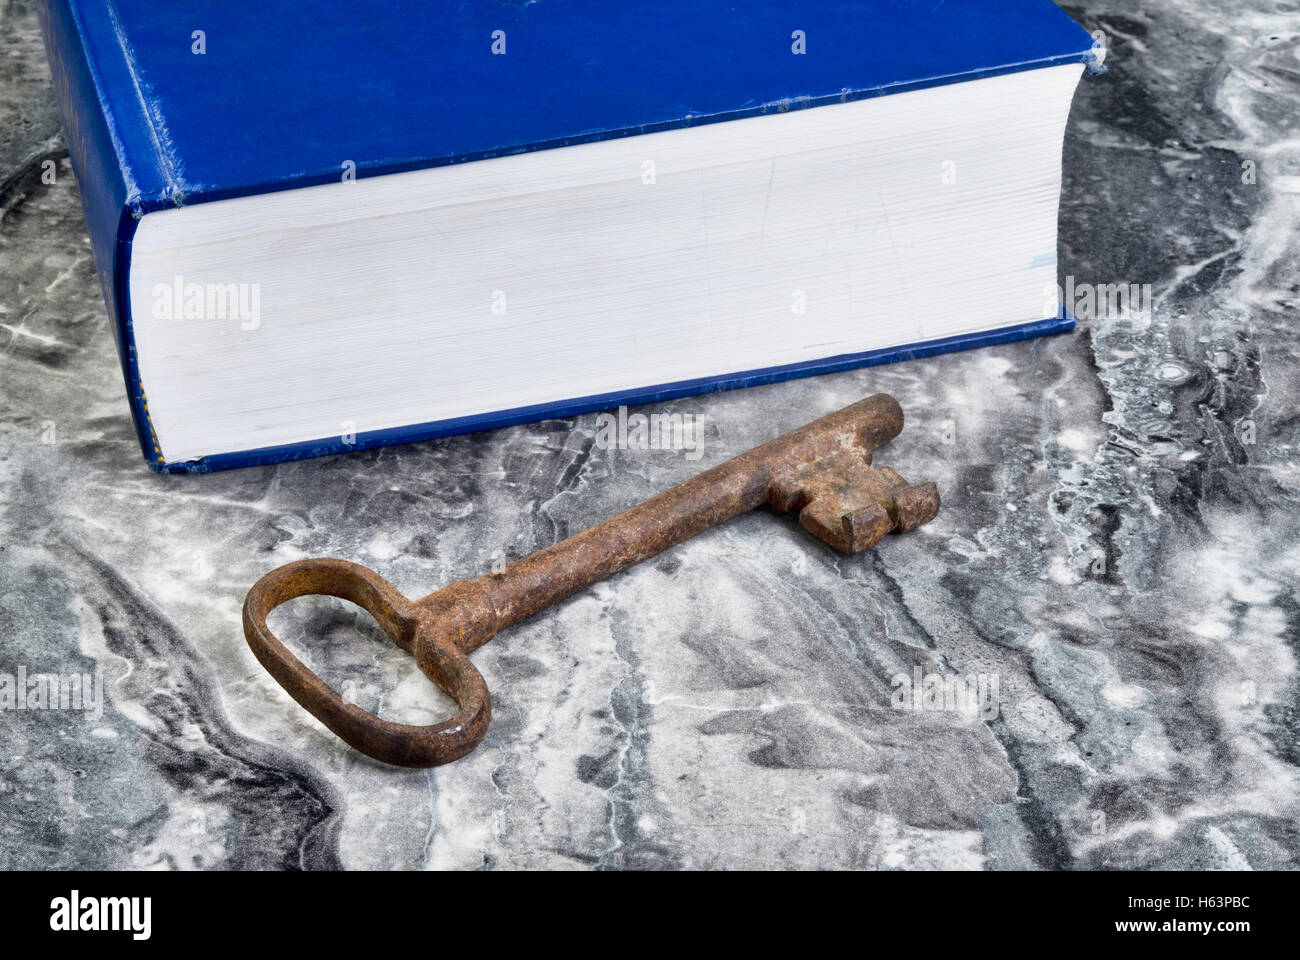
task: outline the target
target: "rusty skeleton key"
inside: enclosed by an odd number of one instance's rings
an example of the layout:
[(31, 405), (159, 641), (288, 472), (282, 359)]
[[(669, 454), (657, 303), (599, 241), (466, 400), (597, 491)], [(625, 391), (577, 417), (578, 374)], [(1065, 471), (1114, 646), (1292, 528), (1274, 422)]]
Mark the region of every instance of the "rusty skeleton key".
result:
[[(355, 749), (387, 763), (419, 768), (454, 762), (475, 748), (485, 735), (492, 711), (486, 684), (467, 656), (499, 632), (568, 596), (764, 503), (783, 513), (798, 509), (801, 526), (838, 550), (851, 553), (874, 546), (888, 531), (909, 531), (935, 518), (940, 505), (934, 483), (910, 485), (891, 469), (871, 466), (871, 452), (901, 433), (904, 412), (892, 397), (879, 393), (742, 454), (585, 531), (489, 574), (453, 584), (413, 602), (372, 570), (338, 558), (295, 561), (266, 574), (249, 592), (242, 611), (246, 639), (260, 662), (297, 702)], [(398, 646), (413, 655), (421, 670), (456, 701), (460, 712), (445, 722), (423, 726), (388, 722), (347, 701), (298, 659), (268, 630), (267, 615), (280, 604), (302, 595), (328, 595), (346, 599), (369, 611)]]

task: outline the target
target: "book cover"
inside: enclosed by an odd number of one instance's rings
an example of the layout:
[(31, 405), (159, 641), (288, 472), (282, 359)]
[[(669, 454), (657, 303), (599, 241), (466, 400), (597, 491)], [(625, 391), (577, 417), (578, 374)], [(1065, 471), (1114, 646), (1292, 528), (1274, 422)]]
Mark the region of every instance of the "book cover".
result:
[[(345, 448), (338, 438), (168, 463), (159, 450), (150, 425), (147, 388), (137, 370), (127, 287), (133, 236), (141, 218), (156, 210), (334, 182), (345, 163), (361, 178), (827, 105), (1065, 63), (1096, 61), (1092, 39), (1049, 0), (969, 0), (955, 5), (903, 0), (885, 5), (814, 0), (766, 6), (668, 0), (651, 9), (573, 0), (525, 5), (495, 1), (445, 8), (404, 0), (378, 4), (200, 1), (178, 7), (141, 0), (44, 0), (42, 19), (52, 74), (141, 447), (154, 470), (197, 472), (353, 450), (760, 383), (1039, 335), (1071, 327), (1068, 315), (969, 336), (626, 391), (358, 434)], [(816, 56), (789, 56), (792, 43), (816, 47)]]

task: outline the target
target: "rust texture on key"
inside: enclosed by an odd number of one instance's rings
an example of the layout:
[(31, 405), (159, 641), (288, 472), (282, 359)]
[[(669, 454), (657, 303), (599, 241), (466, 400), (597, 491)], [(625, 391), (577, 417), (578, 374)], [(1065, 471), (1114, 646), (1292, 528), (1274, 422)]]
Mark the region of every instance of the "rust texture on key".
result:
[[(891, 469), (872, 466), (870, 453), (902, 432), (903, 412), (893, 397), (879, 393), (742, 454), (585, 531), (490, 574), (452, 584), (413, 602), (373, 571), (342, 559), (310, 559), (290, 563), (267, 574), (248, 592), (243, 611), (244, 635), (257, 658), (297, 702), (355, 749), (387, 763), (421, 768), (452, 762), (474, 749), (486, 733), (491, 713), (489, 690), (467, 655), (506, 628), (587, 587), (743, 513), (766, 504), (781, 513), (798, 510), (802, 527), (837, 550), (852, 553), (872, 547), (888, 533), (909, 531), (935, 518), (941, 503), (934, 483), (911, 485)], [(448, 721), (423, 727), (386, 721), (345, 700), (289, 651), (268, 628), (267, 617), (276, 606), (302, 595), (328, 595), (346, 599), (369, 611), (398, 646), (413, 655), (421, 670), (456, 701), (460, 711)]]

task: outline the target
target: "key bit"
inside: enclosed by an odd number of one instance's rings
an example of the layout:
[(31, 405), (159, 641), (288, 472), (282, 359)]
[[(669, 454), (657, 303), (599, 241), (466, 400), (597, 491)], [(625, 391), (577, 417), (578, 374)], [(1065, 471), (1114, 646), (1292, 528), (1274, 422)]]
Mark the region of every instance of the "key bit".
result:
[[(766, 504), (782, 514), (797, 510), (802, 527), (837, 550), (853, 554), (877, 544), (888, 532), (907, 532), (935, 518), (941, 504), (935, 483), (910, 484), (890, 468), (872, 466), (871, 453), (902, 432), (903, 412), (892, 396), (877, 394), (746, 452), (581, 533), (509, 565), (502, 571), (453, 584), (413, 602), (373, 571), (342, 559), (324, 558), (296, 561), (269, 572), (250, 590), (243, 608), (244, 635), (259, 661), (297, 702), (354, 748), (384, 762), (418, 768), (445, 764), (467, 754), (482, 740), (491, 719), (490, 695), (468, 654), (506, 628), (592, 584), (609, 577), (740, 514)], [(267, 627), (269, 612), (291, 598), (315, 594), (340, 597), (367, 609), (400, 648), (412, 654), (421, 670), (453, 698), (460, 709), (456, 716), (439, 724), (420, 726), (388, 722), (345, 700), (289, 651)]]
[(799, 511), (799, 521), (806, 530), (836, 549), (849, 554), (873, 547), (889, 532), (906, 532), (927, 522), (937, 514), (939, 492), (933, 483), (910, 485), (892, 469), (872, 467), (870, 454), (853, 451), (839, 451), (821, 459), (787, 471), (773, 480), (769, 502), (779, 512)]

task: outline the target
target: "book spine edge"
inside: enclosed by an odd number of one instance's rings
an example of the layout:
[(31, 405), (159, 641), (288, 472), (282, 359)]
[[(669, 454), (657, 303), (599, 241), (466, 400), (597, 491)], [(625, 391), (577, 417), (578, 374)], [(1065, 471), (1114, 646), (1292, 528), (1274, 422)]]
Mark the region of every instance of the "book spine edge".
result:
[(130, 320), (128, 280), (131, 241), (143, 209), (143, 196), (133, 176), (126, 153), (113, 130), (111, 115), (86, 42), (83, 27), (71, 0), (38, 0), (37, 9), (53, 84), (73, 168), (77, 180), (101, 290), (109, 313), (138, 441), (150, 467), (161, 472), (164, 462), (149, 422), (146, 399), (139, 379)]

